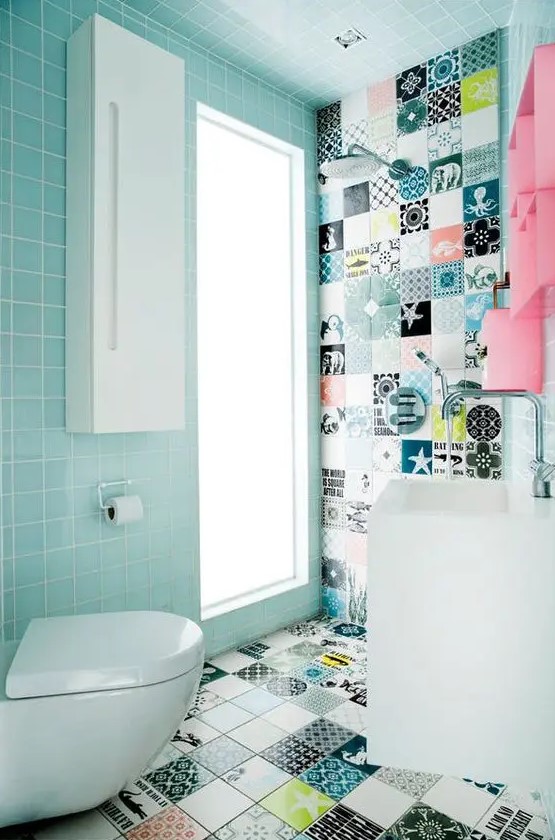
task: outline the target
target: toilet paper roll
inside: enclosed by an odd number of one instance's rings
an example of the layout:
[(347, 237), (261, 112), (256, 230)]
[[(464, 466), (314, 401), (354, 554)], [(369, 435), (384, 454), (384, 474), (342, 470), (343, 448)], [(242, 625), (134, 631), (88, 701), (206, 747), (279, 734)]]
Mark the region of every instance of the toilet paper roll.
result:
[(143, 517), (143, 506), (140, 497), (136, 495), (129, 495), (127, 496), (119, 496), (111, 498), (106, 501), (105, 517), (106, 523), (117, 526), (123, 525), (141, 520)]

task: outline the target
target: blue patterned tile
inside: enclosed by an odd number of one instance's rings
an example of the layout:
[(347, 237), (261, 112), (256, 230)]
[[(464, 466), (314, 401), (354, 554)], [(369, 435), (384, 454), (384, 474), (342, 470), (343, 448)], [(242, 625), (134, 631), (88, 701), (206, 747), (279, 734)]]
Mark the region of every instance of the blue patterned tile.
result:
[(344, 256), (343, 251), (336, 251), (332, 253), (320, 255), (319, 260), (319, 273), (320, 284), (328, 284), (342, 281), (344, 276)]
[(420, 394), (426, 405), (430, 405), (432, 401), (432, 376), (430, 372), (426, 370), (410, 370), (401, 372), (400, 379), (400, 386), (414, 389)]
[(433, 91), (460, 80), (460, 53), (459, 49), (453, 49), (445, 52), (433, 58), (428, 61), (428, 90)]
[(455, 261), (432, 265), (432, 297), (439, 298), (464, 294), (464, 264), (462, 260)]
[(322, 591), (322, 608), (325, 614), (333, 618), (342, 618), (346, 617), (346, 595), (345, 591), (334, 588), (324, 587)]
[(408, 175), (401, 179), (399, 183), (399, 193), (402, 198), (408, 201), (420, 198), (426, 194), (429, 188), (429, 181), (428, 170), (421, 166), (416, 166), (411, 169)]
[(363, 772), (335, 757), (331, 756), (323, 759), (314, 766), (305, 771), (299, 778), (307, 784), (319, 791), (336, 800), (340, 800), (368, 778)]

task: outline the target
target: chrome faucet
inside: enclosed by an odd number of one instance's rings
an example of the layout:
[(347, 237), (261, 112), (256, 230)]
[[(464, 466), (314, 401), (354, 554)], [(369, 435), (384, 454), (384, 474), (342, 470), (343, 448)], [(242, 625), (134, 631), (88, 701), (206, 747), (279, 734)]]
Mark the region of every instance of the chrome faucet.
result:
[(550, 482), (555, 476), (555, 464), (545, 461), (545, 415), (543, 402), (539, 396), (529, 391), (506, 391), (463, 389), (452, 391), (442, 402), (442, 418), (445, 420), (458, 413), (465, 399), (482, 399), (511, 398), (526, 399), (532, 404), (534, 411), (534, 457), (529, 466), (533, 473), (533, 482), (532, 495), (537, 498), (551, 498)]

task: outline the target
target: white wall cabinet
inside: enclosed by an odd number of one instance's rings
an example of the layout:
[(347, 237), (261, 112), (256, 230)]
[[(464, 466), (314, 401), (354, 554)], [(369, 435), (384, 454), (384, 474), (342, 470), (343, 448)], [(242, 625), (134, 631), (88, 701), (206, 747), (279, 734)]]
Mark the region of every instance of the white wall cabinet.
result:
[(182, 60), (95, 14), (74, 33), (68, 42), (67, 99), (67, 349), (66, 355), (67, 431), (101, 433), (178, 429), (184, 426), (185, 383), (184, 172), (184, 65)]

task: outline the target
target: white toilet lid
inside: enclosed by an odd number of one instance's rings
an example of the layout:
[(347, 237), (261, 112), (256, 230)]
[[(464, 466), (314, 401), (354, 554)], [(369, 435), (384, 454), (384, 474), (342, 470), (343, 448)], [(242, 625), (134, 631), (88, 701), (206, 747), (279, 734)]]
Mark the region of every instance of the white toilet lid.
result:
[(147, 611), (130, 611), (32, 620), (29, 625), (18, 648), (6, 678), (6, 695), (13, 699), (108, 690), (160, 683), (182, 675), (202, 664), (204, 652), (202, 631), (193, 621), (170, 613)]

